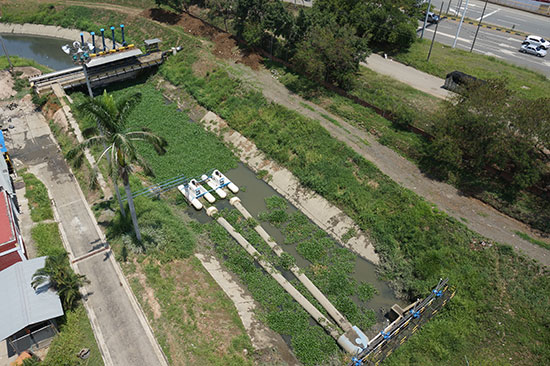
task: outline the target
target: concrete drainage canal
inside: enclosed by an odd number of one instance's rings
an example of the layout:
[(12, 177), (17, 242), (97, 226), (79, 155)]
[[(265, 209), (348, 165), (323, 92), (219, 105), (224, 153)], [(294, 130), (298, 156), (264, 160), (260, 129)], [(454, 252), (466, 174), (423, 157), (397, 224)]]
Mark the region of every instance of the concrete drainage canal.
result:
[[(337, 343), (340, 347), (350, 355), (350, 365), (375, 365), (389, 355), (425, 322), (439, 310), (454, 294), (454, 290), (448, 285), (446, 280), (442, 280), (426, 298), (408, 305), (397, 299), (388, 285), (377, 278), (375, 265), (359, 257), (354, 255), (352, 279), (361, 286), (369, 286), (373, 289), (371, 297), (365, 301), (360, 294), (352, 295), (351, 299), (357, 307), (371, 311), (375, 319), (374, 325), (362, 329), (357, 324), (352, 324), (308, 277), (313, 263), (302, 255), (299, 245), (290, 245), (288, 225), (284, 218), (298, 217), (309, 230), (314, 224), (244, 165), (240, 162), (238, 167), (226, 173), (226, 176), (215, 170), (195, 179), (185, 180), (177, 187), (190, 205), (188, 214), (203, 224), (215, 219), (247, 253), (255, 259), (256, 263), (305, 309), (311, 317), (311, 322), (317, 322)], [(285, 268), (266, 260), (267, 256), (257, 250), (225, 217), (232, 210), (236, 210), (243, 220), (251, 221), (253, 229), (279, 258), (291, 255), (292, 263)], [(344, 251), (349, 251), (323, 233), (324, 243)], [(302, 286), (300, 292), (294, 284), (296, 279)], [(316, 300), (317, 307), (309, 300), (312, 296)], [(278, 205), (275, 213), (269, 210)], [(316, 227), (316, 236), (319, 236), (320, 229)], [(304, 295), (304, 288), (309, 293)]]

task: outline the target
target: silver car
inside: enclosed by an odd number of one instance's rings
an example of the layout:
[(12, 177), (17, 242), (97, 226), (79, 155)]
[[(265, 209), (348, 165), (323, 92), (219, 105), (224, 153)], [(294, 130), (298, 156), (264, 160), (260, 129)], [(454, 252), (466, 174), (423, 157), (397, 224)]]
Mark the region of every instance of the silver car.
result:
[(548, 51), (544, 50), (542, 46), (536, 46), (528, 44), (523, 44), (519, 50), (519, 52), (531, 54), (541, 57), (542, 57), (546, 56), (547, 52)]

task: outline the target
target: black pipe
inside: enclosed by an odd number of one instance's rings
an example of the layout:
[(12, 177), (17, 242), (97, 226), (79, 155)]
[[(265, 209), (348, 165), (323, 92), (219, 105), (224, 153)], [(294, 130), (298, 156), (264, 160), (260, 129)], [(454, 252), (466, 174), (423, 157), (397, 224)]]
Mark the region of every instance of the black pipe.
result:
[(104, 33), (104, 29), (102, 28), (100, 29), (102, 37), (103, 51), (104, 53), (106, 50), (105, 40)]
[(115, 38), (115, 27), (113, 26), (111, 26), (112, 36), (113, 45), (112, 49), (116, 49)]
[(124, 31), (124, 24), (122, 24), (120, 25), (122, 36), (122, 46), (126, 46)]

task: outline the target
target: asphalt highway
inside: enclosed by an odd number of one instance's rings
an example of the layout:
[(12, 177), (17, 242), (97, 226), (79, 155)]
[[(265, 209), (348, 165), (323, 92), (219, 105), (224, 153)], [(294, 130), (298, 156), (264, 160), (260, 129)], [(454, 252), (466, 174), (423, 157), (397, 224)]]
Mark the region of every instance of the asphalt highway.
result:
[[(548, 17), (491, 3), (488, 3), (483, 20), (483, 22), (528, 33), (550, 38), (550, 18)], [(450, 0), (451, 4), (449, 7), (449, 0), (432, 0), (432, 4), (438, 13), (442, 2), (444, 3), (443, 10), (444, 15), (449, 8), (449, 15), (462, 16), (465, 6), (467, 0), (462, 0), (462, 4), (460, 4), (461, 0)], [(470, 0), (466, 12), (466, 17), (475, 21), (479, 21), (486, 1), (474, 0)], [(459, 9), (457, 5), (461, 5)]]
[[(521, 53), (518, 51), (524, 38), (519, 36), (484, 28), (480, 28), (473, 52), (475, 52), (494, 57), (541, 73), (550, 78), (550, 54), (543, 58)], [(452, 45), (454, 41), (459, 22), (447, 19), (443, 19), (439, 24), (436, 41), (448, 45)], [(456, 48), (466, 50), (470, 50), (477, 26), (464, 23), (462, 27), (457, 41)], [(431, 40), (435, 29), (435, 25), (430, 25), (425, 31), (424, 38)], [(435, 48), (433, 52), (438, 52)]]

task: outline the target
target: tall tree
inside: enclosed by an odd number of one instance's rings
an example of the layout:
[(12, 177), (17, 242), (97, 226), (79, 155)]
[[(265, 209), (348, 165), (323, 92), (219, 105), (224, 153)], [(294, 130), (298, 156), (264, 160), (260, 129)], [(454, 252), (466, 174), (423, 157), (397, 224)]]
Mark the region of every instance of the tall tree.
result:
[(292, 61), (298, 68), (307, 72), (314, 77), (337, 85), (343, 88), (350, 87), (359, 68), (359, 62), (363, 60), (367, 55), (369, 51), (365, 40), (359, 38), (354, 35), (354, 31), (350, 26), (339, 27), (335, 26), (331, 27), (315, 25), (309, 31), (307, 36), (297, 46), (296, 52), (292, 59)]
[(106, 146), (97, 162), (105, 156), (109, 155), (108, 166), (108, 171), (116, 188), (120, 178), (124, 186), (136, 237), (141, 242), (141, 237), (129, 182), (129, 178), (133, 170), (133, 166), (139, 166), (146, 175), (154, 175), (149, 165), (138, 152), (135, 142), (140, 141), (148, 143), (153, 147), (158, 154), (164, 154), (167, 144), (166, 140), (154, 134), (145, 128), (139, 131), (129, 131), (126, 126), (127, 120), (130, 113), (141, 100), (141, 93), (132, 94), (115, 101), (113, 96), (104, 91), (103, 95), (94, 99), (90, 98), (77, 107), (93, 116), (97, 119), (102, 135), (94, 126), (85, 132), (95, 132), (96, 135), (84, 141), (69, 153), (69, 157), (73, 157), (82, 153), (84, 149), (93, 146)]
[(462, 93), (446, 103), (445, 112), (433, 126), (434, 139), (428, 148), (430, 158), (437, 169), (445, 174), (461, 174), (467, 177), (475, 176), (492, 180), (494, 175), (490, 171), (494, 168), (506, 173), (509, 178), (506, 184), (509, 193), (514, 194), (540, 180), (542, 166), (533, 141), (526, 137), (521, 128), (521, 122), (532, 125), (534, 120), (532, 114), (525, 115), (517, 110), (519, 100), (506, 86), (504, 80), (490, 80), (485, 83), (475, 82), (463, 89)]
[(79, 288), (83, 285), (89, 282), (84, 275), (76, 274), (70, 267), (67, 258), (67, 253), (63, 253), (55, 256), (51, 256), (47, 257), (43, 268), (37, 270), (33, 275), (31, 285), (35, 290), (42, 285), (49, 283), (52, 288), (56, 290), (62, 302), (64, 309), (71, 309), (74, 305), (75, 301), (80, 298)]
[(206, 5), (210, 10), (209, 15), (215, 17), (220, 16), (223, 18), (225, 31), (228, 32), (227, 22), (233, 14), (235, 10), (236, 4), (236, 0), (206, 0)]

